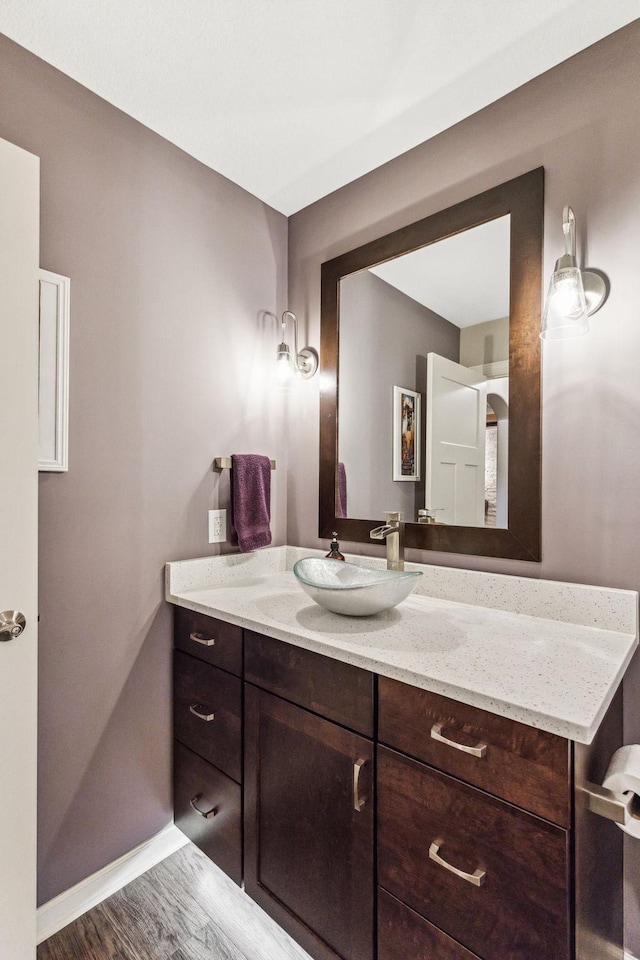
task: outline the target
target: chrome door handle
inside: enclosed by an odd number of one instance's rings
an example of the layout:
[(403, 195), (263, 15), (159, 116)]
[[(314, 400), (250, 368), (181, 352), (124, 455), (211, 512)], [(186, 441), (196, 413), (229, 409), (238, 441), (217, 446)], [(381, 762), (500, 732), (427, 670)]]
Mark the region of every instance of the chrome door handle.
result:
[(200, 703), (190, 704), (189, 710), (191, 714), (204, 721), (209, 722), (215, 720), (215, 712), (211, 711), (206, 705)]
[(479, 742), (474, 746), (467, 746), (449, 739), (442, 735), (442, 731), (445, 727), (445, 723), (437, 723), (432, 726), (430, 734), (432, 739), (445, 744), (460, 751), (479, 758), (485, 758), (487, 751), (487, 744)]
[(429, 858), (440, 866), (462, 879), (479, 888), (485, 882), (486, 876), (486, 871), (478, 868), (471, 874), (465, 872), (453, 866), (442, 858), (439, 854), (440, 844), (435, 841), (431, 843), (429, 850)]
[(211, 807), (208, 811), (201, 810), (197, 805), (197, 801), (199, 801), (203, 794), (198, 794), (190, 800), (190, 805), (193, 810), (198, 814), (205, 819), (211, 819), (216, 815), (216, 811), (215, 807)]
[(362, 769), (366, 763), (366, 759), (357, 759), (353, 765), (353, 807), (356, 812), (360, 812), (368, 800), (366, 797), (361, 797), (359, 788), (360, 774)]
[(215, 638), (210, 638), (204, 637), (201, 633), (195, 632), (191, 632), (189, 638), (193, 641), (205, 646), (209, 647), (215, 645)]
[(16, 638), (24, 631), (26, 624), (26, 620), (23, 614), (18, 611), (11, 610), (0, 613), (0, 642), (6, 642)]

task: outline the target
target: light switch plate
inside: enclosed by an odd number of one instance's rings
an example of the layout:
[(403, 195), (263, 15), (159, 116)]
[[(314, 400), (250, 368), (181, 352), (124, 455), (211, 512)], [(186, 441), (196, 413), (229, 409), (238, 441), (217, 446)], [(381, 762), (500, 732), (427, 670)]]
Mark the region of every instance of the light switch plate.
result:
[(225, 542), (227, 539), (227, 511), (223, 509), (208, 510), (209, 524), (209, 543), (214, 543)]

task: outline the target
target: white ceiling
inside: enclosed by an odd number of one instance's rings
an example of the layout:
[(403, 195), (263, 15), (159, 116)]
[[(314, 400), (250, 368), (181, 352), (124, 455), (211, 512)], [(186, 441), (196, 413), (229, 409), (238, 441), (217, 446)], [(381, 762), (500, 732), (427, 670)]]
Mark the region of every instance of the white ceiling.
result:
[(640, 0), (1, 0), (0, 31), (185, 150), (288, 215), (429, 138), (639, 16)]
[(504, 216), (372, 268), (371, 272), (455, 325), (464, 328), (483, 322), (509, 316), (510, 270), (510, 216)]

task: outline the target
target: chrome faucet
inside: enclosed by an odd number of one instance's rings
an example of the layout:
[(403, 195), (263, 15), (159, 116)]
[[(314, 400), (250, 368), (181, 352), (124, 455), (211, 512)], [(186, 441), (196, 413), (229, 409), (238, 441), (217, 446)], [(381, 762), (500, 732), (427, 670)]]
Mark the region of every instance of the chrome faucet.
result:
[(387, 570), (404, 570), (404, 517), (403, 512), (385, 512), (385, 524), (377, 527), (370, 531), (370, 538), (376, 540), (386, 540), (387, 554)]

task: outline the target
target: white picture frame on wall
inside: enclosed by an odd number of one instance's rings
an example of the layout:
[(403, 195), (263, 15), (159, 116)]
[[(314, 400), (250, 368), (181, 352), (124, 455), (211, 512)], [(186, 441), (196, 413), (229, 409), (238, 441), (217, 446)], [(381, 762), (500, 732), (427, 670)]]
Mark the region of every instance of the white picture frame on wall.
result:
[(38, 469), (42, 472), (64, 472), (68, 470), (69, 357), (70, 291), (70, 278), (40, 269), (39, 274), (39, 456)]
[(398, 386), (393, 386), (393, 481), (404, 481), (417, 482), (420, 478), (421, 426), (421, 397), (420, 393), (410, 389)]

